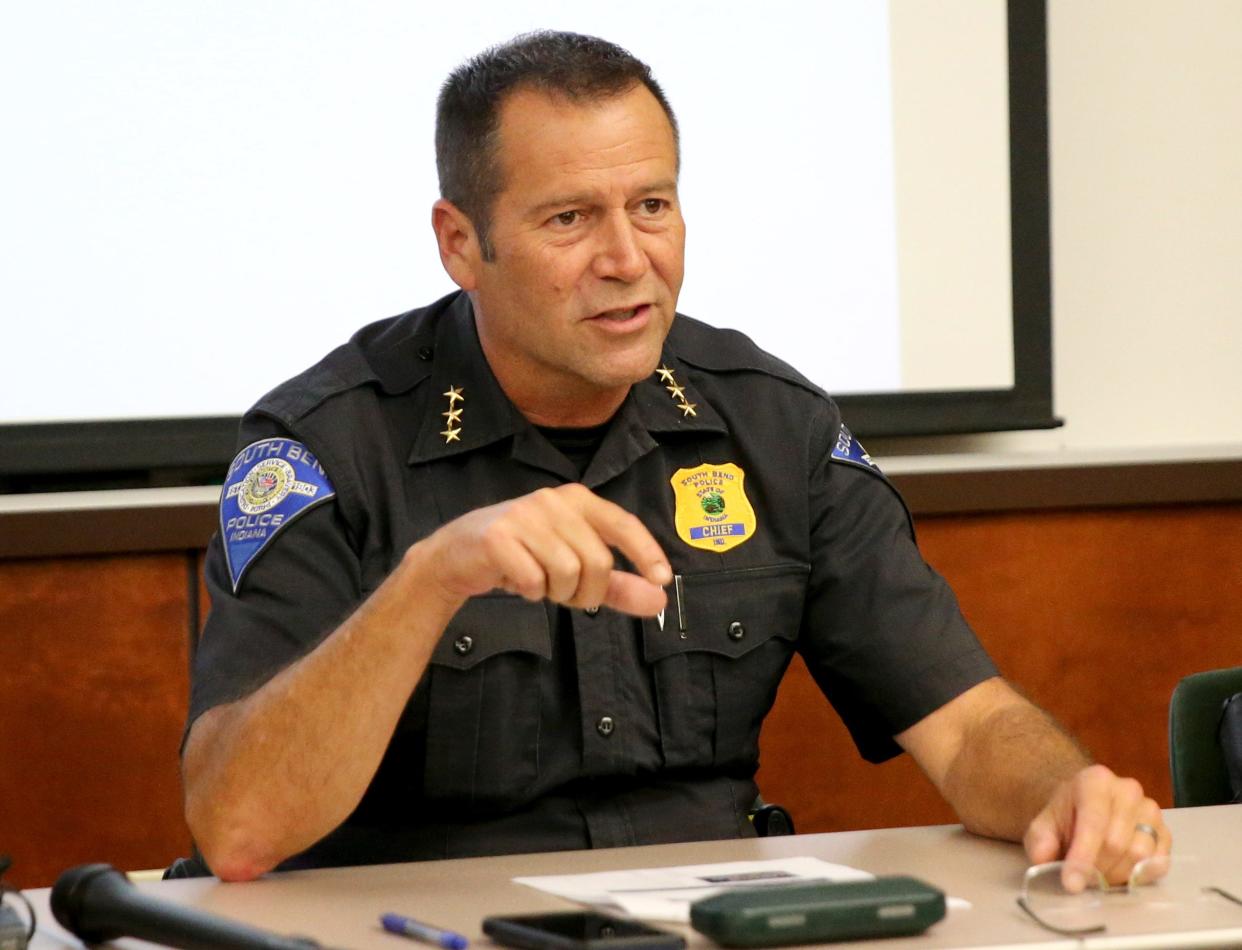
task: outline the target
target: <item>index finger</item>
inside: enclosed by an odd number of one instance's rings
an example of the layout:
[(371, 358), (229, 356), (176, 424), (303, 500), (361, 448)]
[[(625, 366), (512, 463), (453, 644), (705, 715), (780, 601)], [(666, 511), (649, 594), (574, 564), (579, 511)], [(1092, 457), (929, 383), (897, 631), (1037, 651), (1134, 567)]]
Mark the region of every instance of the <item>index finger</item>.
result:
[(1082, 891), (1089, 879), (1087, 875), (1092, 873), (1108, 827), (1108, 810), (1098, 796), (1093, 796), (1089, 793), (1073, 802), (1073, 830), (1064, 859), (1065, 866), (1062, 875), (1063, 885), (1072, 892)]

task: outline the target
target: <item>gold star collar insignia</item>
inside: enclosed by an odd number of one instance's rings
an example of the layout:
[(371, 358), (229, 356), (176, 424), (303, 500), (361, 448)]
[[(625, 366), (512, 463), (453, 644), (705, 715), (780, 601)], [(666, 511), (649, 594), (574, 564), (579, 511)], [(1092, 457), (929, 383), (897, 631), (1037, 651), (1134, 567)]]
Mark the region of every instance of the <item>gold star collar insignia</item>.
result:
[[(439, 433), (444, 439), (446, 445), (459, 440), (462, 430), (462, 416), (464, 409), (464, 387), (458, 387), (450, 386), (449, 390), (443, 394), (448, 400), (448, 410), (440, 414), (446, 419), (446, 429)], [(458, 402), (463, 403), (461, 407), (456, 406)]]
[(660, 382), (669, 384), (664, 387), (670, 394), (675, 406), (683, 412), (683, 418), (697, 416), (696, 409), (697, 404), (689, 403), (686, 397), (684, 387), (678, 383), (674, 377), (674, 372), (663, 363), (655, 372), (660, 378)]

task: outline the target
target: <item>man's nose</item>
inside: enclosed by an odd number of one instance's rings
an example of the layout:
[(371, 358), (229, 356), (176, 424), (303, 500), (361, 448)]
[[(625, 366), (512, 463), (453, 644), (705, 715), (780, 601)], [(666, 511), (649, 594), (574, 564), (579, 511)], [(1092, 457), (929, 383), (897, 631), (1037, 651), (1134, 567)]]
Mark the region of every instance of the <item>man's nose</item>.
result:
[(640, 244), (640, 235), (626, 212), (618, 212), (608, 216), (598, 232), (599, 243), (594, 262), (594, 273), (601, 278), (611, 278), (633, 283), (644, 275), (648, 266), (647, 256)]

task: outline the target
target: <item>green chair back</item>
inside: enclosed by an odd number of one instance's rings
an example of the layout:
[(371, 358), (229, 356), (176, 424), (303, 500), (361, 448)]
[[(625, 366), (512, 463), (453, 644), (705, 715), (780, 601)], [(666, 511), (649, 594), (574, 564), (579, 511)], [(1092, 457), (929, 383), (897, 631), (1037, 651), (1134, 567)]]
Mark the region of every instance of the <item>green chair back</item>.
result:
[(1169, 756), (1175, 807), (1225, 804), (1233, 799), (1218, 737), (1218, 729), (1224, 700), (1242, 691), (1242, 667), (1199, 673), (1183, 678), (1176, 687), (1170, 700), (1169, 721)]

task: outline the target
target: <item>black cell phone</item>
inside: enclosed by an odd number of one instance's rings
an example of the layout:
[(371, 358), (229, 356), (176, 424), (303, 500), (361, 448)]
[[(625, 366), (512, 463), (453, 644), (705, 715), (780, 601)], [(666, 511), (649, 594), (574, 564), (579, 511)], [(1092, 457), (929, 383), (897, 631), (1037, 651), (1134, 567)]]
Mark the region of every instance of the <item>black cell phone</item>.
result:
[(686, 941), (679, 935), (661, 930), (638, 921), (614, 917), (593, 911), (486, 917), (483, 921), (482, 931), (497, 943), (523, 950), (683, 950)]

